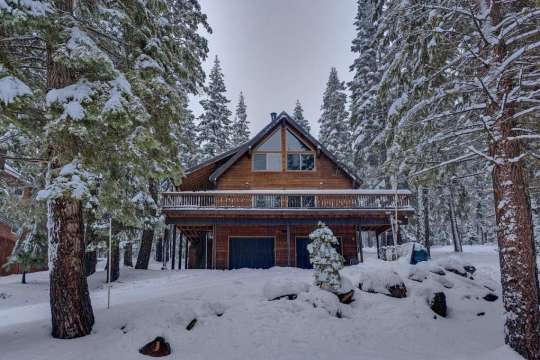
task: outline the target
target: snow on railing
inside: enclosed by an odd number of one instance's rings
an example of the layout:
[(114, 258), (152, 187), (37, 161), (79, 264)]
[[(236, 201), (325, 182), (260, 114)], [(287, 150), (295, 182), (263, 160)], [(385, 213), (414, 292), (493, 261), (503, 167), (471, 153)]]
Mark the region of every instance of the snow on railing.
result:
[(396, 208), (395, 200), (397, 196), (397, 209), (412, 209), (412, 193), (407, 190), (310, 190), (244, 190), (232, 191), (168, 192), (163, 194), (161, 206), (164, 210), (177, 209), (199, 209), (203, 208), (210, 209), (386, 209), (390, 210)]

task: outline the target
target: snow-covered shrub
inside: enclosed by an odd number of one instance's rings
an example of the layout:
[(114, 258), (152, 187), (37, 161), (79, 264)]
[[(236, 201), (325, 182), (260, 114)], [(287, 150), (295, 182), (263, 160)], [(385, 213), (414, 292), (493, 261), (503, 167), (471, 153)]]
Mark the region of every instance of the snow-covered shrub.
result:
[(295, 297), (299, 294), (303, 292), (307, 292), (309, 289), (309, 285), (303, 282), (288, 279), (276, 278), (270, 280), (266, 282), (263, 288), (263, 295), (265, 299), (270, 300), (274, 300), (286, 296), (291, 296)]
[(344, 266), (344, 258), (337, 252), (336, 247), (339, 243), (331, 230), (324, 223), (319, 222), (317, 229), (312, 232), (309, 236), (311, 240), (307, 247), (310, 257), (310, 261), (314, 269), (314, 284), (326, 290), (337, 292), (341, 287), (341, 277), (339, 272)]
[(396, 271), (388, 269), (377, 269), (379, 270), (374, 270), (363, 273), (359, 284), (359, 288), (364, 291), (384, 294), (389, 296), (401, 298), (402, 297), (406, 297), (406, 288), (403, 281)]

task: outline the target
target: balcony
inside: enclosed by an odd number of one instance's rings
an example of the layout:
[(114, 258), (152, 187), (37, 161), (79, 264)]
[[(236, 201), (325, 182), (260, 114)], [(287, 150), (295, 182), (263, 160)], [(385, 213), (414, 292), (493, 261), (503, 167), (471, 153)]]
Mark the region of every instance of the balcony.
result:
[(177, 210), (224, 210), (228, 209), (235, 210), (284, 210), (288, 211), (329, 210), (386, 210), (413, 211), (411, 191), (405, 190), (267, 190), (229, 190), (225, 191), (177, 192), (168, 192), (163, 194), (161, 206), (164, 211)]

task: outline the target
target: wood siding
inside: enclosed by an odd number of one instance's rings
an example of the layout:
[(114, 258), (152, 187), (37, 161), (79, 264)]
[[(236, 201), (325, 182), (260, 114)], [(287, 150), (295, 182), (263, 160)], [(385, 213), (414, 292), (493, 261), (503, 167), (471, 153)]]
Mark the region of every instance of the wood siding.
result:
[[(288, 253), (287, 244), (287, 226), (245, 226), (217, 225), (216, 228), (215, 269), (229, 269), (229, 238), (240, 236), (265, 236), (274, 237), (275, 266), (296, 266), (296, 236), (307, 236), (314, 230), (316, 226), (290, 226), (290, 253)], [(353, 225), (336, 225), (331, 227), (335, 235), (342, 238), (342, 254), (347, 265), (358, 261), (356, 236)]]

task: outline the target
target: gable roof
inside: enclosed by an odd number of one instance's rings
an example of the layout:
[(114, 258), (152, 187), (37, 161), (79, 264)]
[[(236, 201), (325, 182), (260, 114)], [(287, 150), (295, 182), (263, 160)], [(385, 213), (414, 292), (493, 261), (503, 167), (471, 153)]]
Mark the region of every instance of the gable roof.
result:
[(286, 124), (292, 128), (315, 146), (317, 150), (321, 152), (327, 157), (356, 184), (361, 186), (362, 180), (357, 175), (341, 162), (315, 138), (304, 129), (291, 117), (284, 111), (283, 111), (257, 134), (252, 139), (236, 148), (217, 156), (194, 167), (188, 170), (187, 174), (209, 165), (227, 159), (224, 163), (220, 166), (210, 175), (209, 179), (212, 183), (216, 183), (220, 176), (224, 174), (230, 167), (264, 138), (271, 133), (274, 129), (283, 124)]

